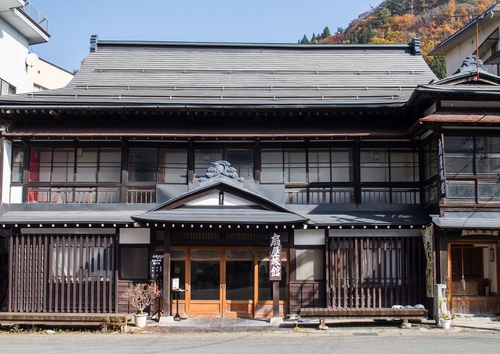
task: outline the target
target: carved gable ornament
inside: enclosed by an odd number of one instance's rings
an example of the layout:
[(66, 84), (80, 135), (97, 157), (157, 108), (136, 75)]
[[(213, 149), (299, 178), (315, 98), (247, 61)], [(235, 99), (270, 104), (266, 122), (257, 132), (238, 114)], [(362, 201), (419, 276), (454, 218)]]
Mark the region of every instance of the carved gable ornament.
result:
[(223, 179), (240, 185), (244, 185), (244, 179), (241, 177), (239, 177), (235, 168), (231, 167), (230, 168), (231, 164), (226, 161), (220, 160), (212, 163), (213, 166), (208, 168), (206, 173), (204, 177), (199, 178), (200, 185), (209, 182), (214, 182), (212, 181)]
[(478, 69), (484, 72), (487, 72), (487, 70), (483, 65), (483, 64), (482, 60), (477, 58), (475, 55), (473, 55), (466, 57), (466, 58), (463, 62), (461, 67), (458, 69), (456, 73), (469, 72), (473, 72), (478, 70)]

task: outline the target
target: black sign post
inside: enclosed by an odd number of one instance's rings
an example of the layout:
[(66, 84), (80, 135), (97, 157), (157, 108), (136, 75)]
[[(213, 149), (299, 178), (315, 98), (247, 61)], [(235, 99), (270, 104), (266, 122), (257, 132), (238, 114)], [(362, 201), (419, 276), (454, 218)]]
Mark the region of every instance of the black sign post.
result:
[(282, 279), (282, 248), (281, 244), (280, 235), (275, 232), (271, 237), (270, 247), (269, 268), (269, 279), (273, 285), (273, 317), (279, 317), (279, 283)]

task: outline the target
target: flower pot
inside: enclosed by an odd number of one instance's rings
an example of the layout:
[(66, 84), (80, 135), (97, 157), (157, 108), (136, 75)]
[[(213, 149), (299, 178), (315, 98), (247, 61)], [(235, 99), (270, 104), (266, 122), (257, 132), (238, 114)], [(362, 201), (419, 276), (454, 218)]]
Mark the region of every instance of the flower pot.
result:
[(141, 328), (146, 327), (147, 313), (140, 313), (138, 314), (133, 314), (134, 318), (134, 323), (136, 327)]
[(489, 296), (490, 294), (490, 286), (485, 286), (485, 296)]
[(440, 321), (440, 325), (442, 329), (450, 329), (451, 324), (451, 320), (447, 320), (441, 319)]

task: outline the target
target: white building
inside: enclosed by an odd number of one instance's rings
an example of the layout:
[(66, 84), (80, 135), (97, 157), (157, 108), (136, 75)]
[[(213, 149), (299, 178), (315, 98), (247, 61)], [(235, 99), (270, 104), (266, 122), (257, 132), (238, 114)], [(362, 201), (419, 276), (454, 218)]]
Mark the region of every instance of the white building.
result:
[(6, 0), (0, 2), (0, 71), (1, 91), (2, 95), (37, 91), (60, 88), (65, 86), (74, 78), (73, 74), (52, 64), (38, 57), (35, 53), (30, 53), (29, 46), (49, 42), (48, 19), (34, 7), (29, 1), (17, 0)]

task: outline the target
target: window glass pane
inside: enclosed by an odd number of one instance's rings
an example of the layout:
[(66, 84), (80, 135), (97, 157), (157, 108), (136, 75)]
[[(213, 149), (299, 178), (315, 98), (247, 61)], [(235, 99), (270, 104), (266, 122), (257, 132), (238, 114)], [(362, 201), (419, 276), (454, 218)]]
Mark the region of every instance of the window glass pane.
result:
[(129, 248), (121, 247), (121, 266), (120, 270), (121, 278), (126, 279), (149, 279), (149, 268), (148, 249), (145, 247)]
[(74, 174), (74, 154), (75, 150), (72, 148), (55, 148), (53, 151), (52, 181), (57, 182), (73, 182)]
[(296, 280), (324, 280), (324, 273), (323, 250), (319, 249), (296, 249)]
[(431, 143), (426, 146), (425, 146), (424, 150), (425, 168), (425, 180), (427, 180), (437, 175), (438, 174), (437, 161), (438, 156), (437, 151), (437, 143), (436, 141), (432, 141)]
[(226, 257), (229, 259), (252, 259), (253, 261), (254, 255), (254, 250), (238, 249), (228, 249), (230, 250), (226, 250)]
[(391, 182), (403, 182), (405, 181), (414, 182), (419, 180), (418, 175), (418, 155), (410, 150), (405, 151), (391, 151), (391, 159), (390, 163), (391, 173)]
[(96, 182), (97, 176), (97, 166), (98, 148), (77, 148), (77, 174), (76, 176), (77, 182)]
[(121, 182), (121, 148), (100, 148), (99, 169), (99, 182)]
[(332, 172), (332, 181), (337, 182), (349, 182), (353, 181), (352, 164), (352, 149), (332, 149), (331, 153), (332, 155), (332, 166), (331, 164)]
[(254, 180), (254, 156), (253, 149), (226, 149), (226, 159), (231, 165), (231, 167), (235, 168), (239, 176), (243, 178), (247, 181)]
[(254, 266), (253, 261), (226, 261), (226, 300), (253, 300), (254, 296), (253, 292), (254, 290)]
[[(174, 278), (179, 278), (179, 286), (182, 290), (186, 288), (185, 265), (185, 261), (171, 261), (171, 277)], [(173, 295), (173, 299), (176, 299), (176, 296), (179, 296), (179, 300), (184, 300), (185, 298), (185, 293), (174, 293)]]
[(445, 136), (445, 141), (444, 145), (445, 151), (445, 169), (447, 176), (454, 176), (462, 174), (473, 174), (473, 153), (474, 145), (472, 137), (463, 137)]
[(191, 261), (191, 300), (220, 300), (220, 262), (216, 261)]
[(283, 183), (283, 154), (281, 149), (273, 150), (275, 149), (263, 149), (261, 152), (261, 182), (266, 183)]
[(330, 182), (331, 179), (330, 172), (332, 166), (330, 164), (330, 153), (329, 149), (309, 149), (308, 153), (309, 163), (308, 169), (309, 169), (309, 183), (320, 182)]
[(388, 149), (362, 149), (360, 153), (361, 169), (361, 182), (388, 182), (389, 180)]
[(187, 150), (183, 149), (160, 149), (160, 181), (167, 183), (180, 183), (184, 184), (187, 183)]
[(181, 249), (182, 250), (176, 250), (174, 249), (170, 251), (171, 259), (185, 259), (185, 250)]
[(22, 182), (22, 177), (24, 166), (24, 148), (20, 147), (13, 147), (12, 152), (12, 174), (11, 178), (12, 182)]
[(500, 175), (500, 137), (478, 137), (477, 140), (476, 167), (478, 174), (489, 174)]
[(194, 249), (192, 250), (191, 251), (191, 259), (220, 259), (220, 251), (218, 250), (202, 250)]
[(30, 150), (29, 177), (29, 182), (35, 182), (39, 181), (44, 182), (50, 182), (51, 171), (52, 157), (52, 149), (32, 148)]
[[(258, 282), (258, 301), (273, 300), (272, 291), (273, 286), (272, 283), (269, 279), (269, 261), (259, 261)], [(279, 283), (279, 300), (287, 300), (287, 295), (286, 291), (287, 287), (287, 263), (282, 261), (282, 279)]]
[(499, 202), (500, 200), (500, 182), (496, 181), (478, 181), (478, 186), (479, 200), (483, 202), (491, 201), (492, 202)]
[(285, 150), (284, 155), (284, 162), (285, 182), (306, 182), (306, 157), (305, 150)]
[(222, 149), (195, 149), (195, 174), (196, 178), (203, 177), (206, 173), (208, 168), (213, 166), (212, 163), (223, 159), (223, 153)]
[(136, 181), (155, 182), (157, 181), (158, 157), (158, 150), (153, 148), (130, 148), (129, 153), (129, 181)]
[(475, 186), (474, 181), (447, 181), (446, 186), (446, 198), (449, 200), (464, 202), (475, 202)]

